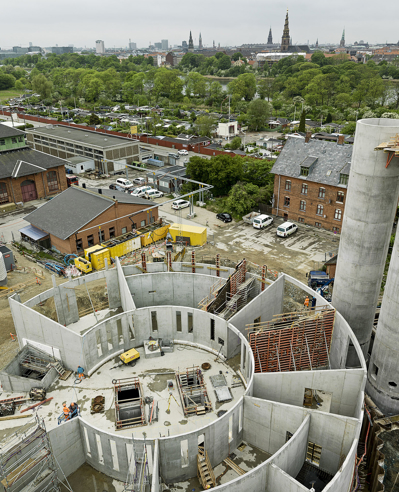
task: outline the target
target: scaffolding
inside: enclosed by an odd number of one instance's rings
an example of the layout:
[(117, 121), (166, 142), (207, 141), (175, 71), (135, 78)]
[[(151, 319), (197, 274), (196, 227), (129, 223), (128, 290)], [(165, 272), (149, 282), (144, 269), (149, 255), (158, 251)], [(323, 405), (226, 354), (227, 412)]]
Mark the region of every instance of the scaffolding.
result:
[(203, 375), (199, 367), (194, 366), (191, 368), (187, 368), (184, 372), (176, 371), (175, 375), (178, 389), (182, 404), (183, 411), (185, 416), (194, 415), (202, 415), (212, 410), (212, 405), (207, 390)]
[(132, 435), (132, 454), (129, 461), (127, 477), (124, 487), (123, 492), (149, 492), (150, 486), (150, 476), (148, 462), (148, 457), (147, 446), (145, 442), (136, 442)]
[(200, 301), (199, 300), (198, 307), (200, 309), (206, 311), (208, 306), (217, 296), (221, 287), (223, 287), (226, 281), (226, 280), (222, 278), (218, 278), (218, 279), (210, 288), (209, 294)]
[(329, 355), (331, 344), (335, 315), (335, 309), (323, 306), (312, 311), (297, 312), (275, 315), (271, 321), (255, 323), (246, 325), (250, 345), (253, 352), (255, 363), (255, 372), (279, 372), (320, 369), (330, 367)]
[(115, 404), (115, 426), (116, 430), (120, 430), (136, 426), (147, 425), (144, 406), (143, 393), (141, 383), (137, 377), (132, 378), (116, 379), (111, 382), (114, 384)]
[(43, 419), (41, 419), (36, 415), (35, 417), (13, 434), (0, 442), (0, 481), (6, 492), (61, 492), (60, 485), (62, 482), (68, 491), (72, 491), (68, 482), (64, 483), (58, 479), (56, 460), (53, 454), (48, 436)]
[(68, 372), (68, 376), (72, 373), (69, 371), (65, 371), (61, 361), (46, 352), (43, 351), (36, 347), (32, 346), (28, 343), (18, 355), (19, 364), (24, 371), (22, 375), (23, 377), (27, 377), (33, 379), (42, 380), (50, 369), (54, 368), (62, 380), (64, 375)]
[(227, 320), (244, 307), (247, 303), (250, 296), (251, 292), (255, 285), (255, 278), (250, 277), (238, 286), (235, 293), (227, 292), (226, 295), (226, 302), (221, 306), (219, 316), (222, 318)]

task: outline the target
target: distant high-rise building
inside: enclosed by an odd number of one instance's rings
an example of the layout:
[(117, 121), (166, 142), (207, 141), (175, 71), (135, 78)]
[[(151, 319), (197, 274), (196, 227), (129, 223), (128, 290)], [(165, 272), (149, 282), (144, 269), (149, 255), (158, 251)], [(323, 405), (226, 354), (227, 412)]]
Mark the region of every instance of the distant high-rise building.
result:
[(318, 48), (319, 47), (318, 38), (315, 45), (315, 48)]
[(104, 41), (102, 40), (96, 40), (96, 53), (99, 54), (104, 54), (105, 52)]
[(73, 48), (71, 47), (61, 47), (57, 46), (51, 48), (52, 52), (52, 53), (57, 54), (73, 53)]
[(188, 48), (188, 46), (187, 41), (183, 40), (185, 41), (182, 41), (182, 48), (185, 50), (189, 49)]
[(202, 50), (203, 49), (202, 36), (200, 32), (199, 37), (199, 50)]
[(29, 42), (29, 47), (33, 46), (32, 45), (32, 42)]
[(340, 42), (340, 47), (345, 47), (345, 30), (344, 28)]
[(169, 48), (169, 44), (167, 39), (163, 39), (162, 41), (161, 39), (161, 44), (162, 50), (168, 50)]
[(133, 42), (132, 43), (129, 39), (129, 49), (132, 50), (136, 50), (137, 48), (137, 43)]
[(268, 45), (272, 45), (273, 44), (272, 31), (271, 27), (270, 27), (267, 43)]
[(216, 48), (215, 41), (214, 39), (213, 41), (213, 48), (215, 49)]
[(288, 12), (288, 8), (287, 11), (284, 28), (282, 38), (281, 47), (281, 51), (288, 51), (289, 49), (290, 44), (289, 25)]
[(156, 42), (155, 44), (154, 42), (154, 47), (157, 49), (162, 49), (162, 43), (160, 42)]
[(189, 40), (188, 49), (190, 51), (194, 51), (194, 47), (192, 35), (191, 30), (190, 32)]

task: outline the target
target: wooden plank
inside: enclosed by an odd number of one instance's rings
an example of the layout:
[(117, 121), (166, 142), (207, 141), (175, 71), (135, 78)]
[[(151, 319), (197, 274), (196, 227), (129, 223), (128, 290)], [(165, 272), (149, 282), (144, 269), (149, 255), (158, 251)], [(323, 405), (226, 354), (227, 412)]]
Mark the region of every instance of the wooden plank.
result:
[(30, 417), (34, 414), (29, 414), (25, 415), (12, 415), (8, 416), (0, 417), (0, 421), (7, 420), (15, 419), (26, 418)]

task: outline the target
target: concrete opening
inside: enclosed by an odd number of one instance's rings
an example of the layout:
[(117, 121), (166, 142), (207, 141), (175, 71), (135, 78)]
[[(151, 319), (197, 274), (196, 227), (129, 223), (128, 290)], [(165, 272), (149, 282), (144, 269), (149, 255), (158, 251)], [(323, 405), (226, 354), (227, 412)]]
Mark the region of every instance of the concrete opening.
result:
[(316, 390), (309, 388), (305, 388), (304, 395), (303, 406), (306, 408), (310, 408), (315, 410), (319, 410), (325, 412), (330, 412), (331, 405), (332, 399), (332, 392), (326, 392), (322, 390)]
[(126, 400), (139, 398), (140, 394), (139, 395), (139, 390), (135, 388), (133, 388), (131, 389), (122, 390), (120, 391), (119, 400), (121, 401)]
[(140, 425), (146, 425), (145, 411), (144, 409), (143, 394), (140, 382), (138, 378), (124, 378), (126, 379), (113, 380), (115, 397), (115, 426), (118, 430)]

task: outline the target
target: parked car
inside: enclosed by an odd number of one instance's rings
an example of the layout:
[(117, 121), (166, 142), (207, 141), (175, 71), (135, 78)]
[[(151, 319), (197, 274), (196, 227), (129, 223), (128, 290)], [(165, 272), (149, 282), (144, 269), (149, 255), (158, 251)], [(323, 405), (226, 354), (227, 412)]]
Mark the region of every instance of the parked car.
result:
[(133, 181), (134, 184), (143, 185), (145, 185), (146, 181), (145, 178), (141, 177), (137, 177), (139, 178), (134, 178)]
[(182, 200), (177, 200), (172, 203), (172, 209), (178, 210), (181, 209), (186, 208), (190, 206), (190, 202), (186, 200), (184, 200), (180, 199)]
[(169, 153), (168, 156), (173, 158), (175, 159), (179, 159), (180, 157), (181, 156), (177, 153)]
[(144, 187), (139, 187), (135, 189), (131, 192), (131, 195), (135, 197), (144, 197), (147, 192), (154, 189), (150, 186), (142, 186)]
[(216, 216), (216, 218), (226, 223), (227, 223), (232, 221), (232, 216), (228, 213), (218, 213)]
[(273, 223), (273, 218), (267, 215), (266, 215), (263, 214), (258, 216), (254, 219), (252, 224), (254, 228), (258, 229), (262, 229), (268, 226)]
[(145, 198), (146, 198), (150, 200), (156, 198), (160, 198), (164, 196), (164, 193), (160, 191), (156, 190), (149, 190), (149, 191), (145, 193)]
[(133, 187), (133, 183), (128, 179), (124, 178), (119, 178), (116, 180), (116, 184), (125, 190)]
[(188, 151), (183, 149), (179, 150), (178, 149), (178, 154), (181, 155), (188, 155)]
[(277, 227), (276, 235), (282, 237), (286, 237), (294, 233), (298, 230), (298, 226), (297, 225), (290, 222), (286, 222)]
[(115, 190), (124, 192), (126, 190), (121, 187), (121, 186), (114, 184), (110, 184), (109, 187), (110, 190)]

